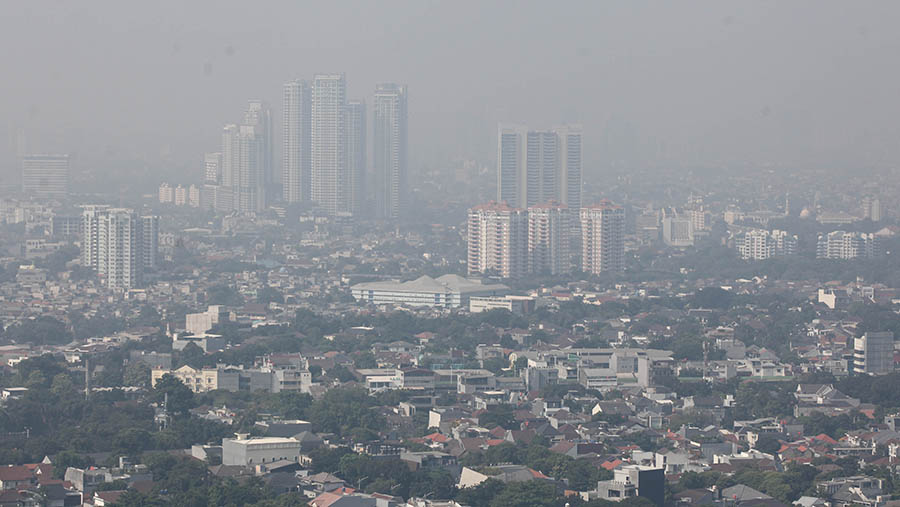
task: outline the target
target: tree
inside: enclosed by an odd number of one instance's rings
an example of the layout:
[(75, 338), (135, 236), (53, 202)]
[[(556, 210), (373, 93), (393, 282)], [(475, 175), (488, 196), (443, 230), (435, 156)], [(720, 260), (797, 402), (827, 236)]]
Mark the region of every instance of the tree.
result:
[(166, 402), (168, 411), (177, 414), (185, 414), (190, 409), (194, 407), (194, 393), (181, 380), (170, 374), (165, 374), (158, 380), (153, 392), (154, 396), (154, 400), (158, 403)]
[(71, 342), (72, 336), (68, 331), (64, 323), (54, 318), (44, 316), (33, 319), (26, 320), (17, 325), (9, 327), (4, 333), (6, 338), (16, 343), (27, 343), (37, 345), (62, 345)]
[(142, 361), (133, 361), (127, 365), (123, 374), (123, 381), (125, 385), (137, 387), (149, 387), (152, 372), (148, 364)]

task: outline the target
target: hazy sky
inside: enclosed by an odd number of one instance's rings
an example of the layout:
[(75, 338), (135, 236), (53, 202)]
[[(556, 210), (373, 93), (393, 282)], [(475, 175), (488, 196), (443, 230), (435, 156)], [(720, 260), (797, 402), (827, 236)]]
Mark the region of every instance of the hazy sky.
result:
[(0, 7), (0, 64), (0, 113), (0, 150), (8, 178), (15, 129), (26, 128), (31, 151), (72, 152), (84, 164), (112, 166), (139, 159), (165, 171), (194, 164), (199, 175), (202, 152), (217, 150), (221, 125), (239, 119), (248, 97), (263, 97), (279, 114), (282, 82), (320, 72), (346, 72), (350, 98), (370, 98), (376, 82), (393, 81), (409, 84), (411, 169), (448, 165), (452, 159), (472, 158), (488, 163), (494, 158), (497, 121), (515, 121), (545, 128), (564, 121), (584, 124), (586, 160), (590, 169), (646, 165), (791, 164), (845, 167), (900, 162), (900, 66), (896, 63), (900, 48), (900, 3), (893, 1), (602, 2), (380, 1), (351, 2), (241, 1), (5, 0)]

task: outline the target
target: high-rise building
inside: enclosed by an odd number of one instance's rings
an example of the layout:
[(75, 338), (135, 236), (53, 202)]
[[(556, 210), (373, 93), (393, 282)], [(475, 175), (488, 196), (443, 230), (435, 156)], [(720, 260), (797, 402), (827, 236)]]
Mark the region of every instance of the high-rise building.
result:
[(180, 184), (175, 187), (174, 192), (174, 204), (177, 206), (184, 206), (187, 202), (187, 189), (182, 185)]
[(760, 229), (753, 229), (740, 236), (736, 239), (735, 245), (744, 260), (764, 260), (772, 257), (792, 255), (796, 253), (798, 238), (796, 235), (790, 235), (785, 231), (781, 230), (777, 230), (768, 231)]
[(528, 249), (527, 256), (529, 272), (534, 273), (556, 275), (570, 271), (572, 266), (571, 260), (570, 243), (572, 224), (570, 209), (566, 205), (550, 202), (529, 207), (527, 215), (528, 225)]
[(525, 126), (501, 125), (498, 130), (498, 200), (506, 202), (512, 206), (525, 207), (552, 200), (565, 204), (571, 209), (581, 209), (582, 170), (582, 132), (579, 126), (564, 126), (544, 131), (530, 131)]
[(170, 203), (174, 202), (174, 190), (172, 186), (164, 181), (159, 187), (158, 194), (158, 198), (159, 202), (163, 204)]
[(883, 210), (881, 202), (878, 197), (870, 196), (865, 196), (862, 201), (863, 214), (865, 218), (875, 222), (881, 221), (883, 216)]
[(853, 368), (855, 373), (862, 374), (877, 375), (891, 373), (894, 369), (894, 337), (891, 331), (885, 332), (867, 332), (861, 337), (854, 338), (854, 355)]
[(407, 150), (408, 136), (407, 86), (389, 83), (377, 85), (374, 100), (374, 177), (375, 215), (380, 218), (396, 219), (403, 215), (407, 204), (408, 182), (408, 154)]
[(287, 83), (283, 86), (282, 175), (282, 193), (284, 201), (290, 203), (302, 202), (310, 200), (310, 173), (311, 153), (310, 149), (311, 137), (311, 89), (308, 82), (301, 80), (296, 80)]
[(221, 192), (229, 193), (231, 197), (232, 209), (241, 213), (255, 213), (264, 210), (266, 205), (265, 196), (266, 195), (264, 173), (265, 151), (265, 137), (258, 132), (258, 126), (244, 125), (239, 126), (231, 124), (225, 126), (223, 131), (222, 154), (223, 166)]
[(118, 289), (128, 289), (142, 285), (145, 267), (155, 267), (157, 262), (158, 236), (158, 217), (140, 217), (134, 210), (97, 205), (83, 206), (82, 225), (83, 230), (81, 264), (95, 269), (109, 288)]
[(201, 206), (201, 188), (194, 184), (191, 184), (188, 189), (188, 205), (191, 207), (197, 208)]
[[(276, 174), (274, 165), (273, 144), (273, 130), (271, 109), (265, 101), (252, 98), (244, 115), (242, 126), (252, 126), (258, 144), (259, 158), (259, 169), (263, 180), (262, 185), (265, 189), (264, 195), (277, 195), (281, 182), (280, 174)], [(266, 203), (266, 197), (261, 197), (262, 202)]]
[(362, 203), (366, 194), (365, 177), (367, 161), (366, 122), (366, 105), (364, 101), (354, 101), (347, 102), (344, 110), (345, 117), (344, 121), (346, 136), (345, 147), (347, 151), (345, 159), (347, 165), (346, 174), (349, 179), (345, 184), (347, 188), (347, 195), (349, 202), (346, 210), (357, 216), (362, 210)]
[(66, 199), (69, 189), (69, 155), (25, 155), (22, 159), (22, 189), (25, 194), (41, 198)]
[(846, 260), (860, 258), (873, 258), (880, 254), (880, 238), (876, 234), (843, 231), (839, 230), (824, 234), (819, 234), (817, 241), (817, 258)]
[(468, 274), (494, 274), (507, 278), (514, 278), (522, 276), (527, 272), (528, 224), (526, 211), (520, 208), (513, 208), (504, 203), (492, 203), (469, 208), (468, 215)]
[(346, 82), (343, 74), (321, 74), (314, 77), (311, 92), (311, 200), (327, 213), (331, 215), (351, 211), (350, 189), (348, 185), (350, 178), (347, 173), (346, 146), (347, 137), (345, 128)]
[(595, 205), (581, 208), (580, 213), (582, 260), (582, 271), (595, 274), (606, 272), (624, 271), (625, 267), (624, 245), (625, 215), (623, 208), (608, 202), (602, 202)]
[(220, 184), (222, 179), (222, 153), (218, 152), (213, 153), (206, 153), (204, 156), (204, 183), (216, 185)]
[(140, 239), (142, 244), (141, 257), (144, 269), (154, 269), (158, 266), (159, 236), (159, 216), (150, 215), (141, 217), (142, 225), (141, 223)]

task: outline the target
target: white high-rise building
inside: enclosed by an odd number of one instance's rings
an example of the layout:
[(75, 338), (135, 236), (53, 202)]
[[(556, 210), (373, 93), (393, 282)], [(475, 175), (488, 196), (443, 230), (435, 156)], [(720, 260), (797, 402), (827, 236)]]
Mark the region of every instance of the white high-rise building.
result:
[(408, 135), (407, 86), (389, 83), (378, 85), (375, 90), (374, 103), (374, 177), (375, 215), (380, 218), (396, 219), (404, 214), (408, 198)]
[(570, 271), (572, 266), (571, 260), (570, 243), (572, 227), (572, 222), (570, 210), (566, 205), (552, 202), (536, 205), (528, 208), (528, 271), (532, 273), (556, 275)]
[(524, 275), (527, 271), (528, 227), (527, 212), (519, 208), (513, 208), (503, 203), (489, 203), (468, 209), (468, 274), (494, 274), (507, 278), (515, 278)]
[(783, 230), (777, 230), (768, 231), (760, 229), (752, 229), (736, 239), (736, 246), (743, 260), (764, 260), (772, 257), (792, 255), (796, 253), (798, 238), (796, 235), (791, 235)]
[(164, 181), (159, 187), (158, 194), (158, 198), (159, 202), (163, 204), (168, 203), (172, 203), (174, 200), (174, 190), (172, 186)]
[(582, 258), (582, 270), (587, 273), (598, 274), (605, 272), (624, 271), (625, 267), (624, 245), (625, 221), (625, 214), (623, 208), (608, 202), (602, 202), (595, 205), (584, 207), (580, 210)]
[(859, 258), (872, 258), (879, 254), (879, 236), (869, 233), (851, 232), (839, 230), (824, 234), (819, 234), (817, 241), (817, 258), (849, 260)]
[(182, 206), (186, 205), (187, 201), (187, 189), (183, 185), (179, 184), (174, 188), (174, 204), (177, 206)]
[(158, 236), (158, 217), (141, 217), (131, 209), (113, 208), (106, 206), (84, 206), (82, 218), (83, 225), (81, 265), (95, 269), (108, 287), (115, 289), (128, 289), (138, 287), (142, 284), (144, 269), (155, 267), (157, 262)]
[(348, 211), (357, 216), (362, 210), (362, 205), (366, 194), (365, 177), (367, 161), (366, 116), (366, 105), (364, 101), (355, 101), (349, 101), (345, 108), (345, 117), (344, 121), (346, 136), (345, 148), (347, 152), (345, 158), (347, 166), (346, 173), (349, 179), (345, 184), (348, 188), (347, 194), (350, 201), (347, 205)]
[(282, 190), (283, 200), (288, 203), (304, 202), (310, 200), (311, 124), (311, 89), (308, 81), (296, 80), (286, 83), (283, 87), (282, 175)]
[(194, 184), (191, 184), (188, 189), (188, 205), (191, 207), (197, 208), (201, 206), (201, 192), (200, 187)]
[(225, 126), (223, 131), (222, 152), (223, 167), (222, 176), (222, 188), (218, 189), (218, 194), (230, 194), (231, 209), (243, 213), (256, 213), (265, 209), (265, 177), (264, 172), (265, 150), (265, 138), (258, 133), (258, 127), (250, 125), (243, 125), (239, 126), (232, 124)]
[(311, 93), (311, 200), (327, 213), (331, 215), (351, 211), (350, 206), (351, 202), (346, 148), (347, 135), (345, 127), (346, 83), (344, 74), (321, 74), (314, 77)]
[(516, 207), (525, 207), (552, 200), (565, 204), (571, 209), (581, 209), (582, 170), (582, 129), (578, 126), (564, 126), (544, 131), (530, 131), (525, 126), (501, 125), (498, 130), (498, 199)]
[(21, 160), (22, 168), (22, 190), (25, 194), (41, 198), (65, 199), (68, 195), (69, 185), (69, 155), (25, 155)]

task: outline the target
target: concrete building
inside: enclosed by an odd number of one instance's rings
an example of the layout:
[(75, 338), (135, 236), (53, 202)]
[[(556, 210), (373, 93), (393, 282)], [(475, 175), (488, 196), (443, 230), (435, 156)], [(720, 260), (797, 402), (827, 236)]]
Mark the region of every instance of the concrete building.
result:
[(522, 315), (533, 311), (535, 303), (535, 299), (528, 296), (516, 296), (508, 295), (506, 296), (473, 296), (469, 298), (469, 309), (470, 313), (478, 313), (498, 309), (504, 309), (516, 314)]
[(262, 211), (266, 205), (265, 166), (267, 162), (266, 151), (268, 144), (264, 127), (260, 125), (241, 125), (229, 124), (224, 127), (222, 137), (222, 158), (223, 162), (222, 185), (231, 195), (232, 210), (241, 213), (251, 214)]
[(592, 206), (582, 208), (580, 212), (582, 257), (582, 270), (587, 273), (598, 274), (605, 272), (625, 271), (624, 242), (625, 216), (623, 208), (607, 202), (603, 202)]
[(204, 155), (203, 182), (206, 184), (210, 184), (217, 185), (221, 183), (222, 175), (222, 152), (215, 152), (213, 153), (207, 153)]
[(290, 203), (304, 202), (310, 200), (310, 149), (311, 135), (310, 131), (311, 123), (311, 89), (308, 81), (296, 80), (283, 85), (282, 174), (282, 197), (285, 202)]
[(448, 274), (435, 279), (427, 276), (423, 276), (415, 280), (404, 282), (386, 281), (361, 283), (351, 287), (352, 295), (358, 302), (372, 304), (390, 304), (410, 306), (457, 307), (468, 305), (471, 297), (476, 296), (498, 296), (507, 294), (510, 288), (505, 285), (499, 284), (485, 284), (479, 280), (463, 278), (457, 275)]
[(292, 369), (256, 368), (245, 368), (237, 366), (218, 365), (214, 368), (208, 368), (196, 369), (186, 365), (174, 370), (159, 368), (153, 368), (151, 375), (152, 386), (156, 385), (160, 378), (167, 374), (172, 375), (180, 380), (195, 393), (200, 393), (218, 390), (233, 392), (255, 392), (259, 391), (277, 393), (283, 391), (297, 391), (308, 393), (311, 385), (311, 376), (308, 370)]
[(668, 216), (662, 219), (662, 238), (666, 245), (680, 248), (689, 247), (694, 245), (694, 234), (693, 223), (691, 219), (677, 216)]
[(345, 192), (348, 200), (345, 211), (358, 216), (362, 210), (362, 204), (366, 194), (365, 180), (367, 167), (366, 105), (364, 101), (352, 100), (347, 102), (344, 111), (344, 121), (346, 137), (345, 146), (346, 177), (350, 179), (345, 184), (347, 188)]
[(407, 167), (408, 159), (408, 137), (407, 86), (390, 83), (377, 85), (374, 98), (374, 180), (373, 189), (375, 197), (375, 216), (379, 218), (395, 219), (400, 217), (405, 210), (408, 197)]
[(528, 272), (532, 273), (556, 275), (572, 271), (572, 257), (570, 249), (570, 240), (572, 233), (572, 219), (570, 210), (566, 205), (552, 201), (529, 207), (527, 216), (528, 220)]
[(198, 335), (205, 333), (210, 330), (216, 325), (223, 322), (227, 322), (230, 318), (228, 310), (223, 305), (210, 305), (205, 312), (186, 314), (185, 321), (185, 329), (189, 334)]
[(108, 287), (122, 289), (136, 288), (142, 284), (145, 267), (154, 267), (156, 263), (156, 249), (158, 245), (158, 217), (140, 217), (131, 209), (92, 205), (83, 207), (82, 224), (83, 231), (81, 261), (83, 266), (95, 269)]
[(879, 252), (879, 237), (874, 234), (838, 230), (825, 234), (818, 234), (816, 258), (849, 260), (859, 258), (874, 258)]
[(348, 173), (347, 150), (346, 151), (347, 135), (345, 122), (346, 94), (346, 82), (344, 74), (319, 74), (314, 77), (311, 92), (311, 155), (310, 170), (311, 200), (328, 215), (336, 215), (343, 212), (351, 212), (350, 177)]
[(524, 275), (528, 269), (527, 255), (528, 243), (528, 229), (527, 214), (525, 210), (511, 207), (505, 203), (491, 203), (469, 208), (467, 237), (468, 257), (468, 274), (495, 274), (505, 278), (515, 278)]
[(760, 229), (753, 229), (744, 233), (736, 239), (735, 245), (744, 260), (763, 260), (778, 256), (795, 255), (799, 238), (795, 235), (789, 235), (786, 231), (780, 230), (767, 231)]
[(301, 442), (293, 438), (277, 437), (268, 437), (250, 438), (248, 434), (238, 433), (235, 438), (223, 438), (222, 443), (222, 464), (233, 466), (252, 466), (279, 461), (297, 461), (300, 453)]
[(575, 209), (581, 208), (582, 170), (582, 131), (580, 126), (573, 125), (559, 127), (545, 131), (532, 131), (523, 126), (501, 124), (498, 129), (498, 201), (507, 202), (510, 206), (526, 208), (552, 199)]
[(853, 362), (854, 372), (861, 374), (877, 375), (891, 373), (894, 369), (894, 337), (892, 332), (867, 332), (863, 336), (854, 339), (854, 349)]
[(64, 199), (68, 196), (70, 176), (70, 166), (69, 155), (51, 155), (27, 155), (22, 158), (22, 190), (24, 194), (40, 198)]
[(258, 145), (259, 157), (258, 161), (261, 184), (254, 181), (250, 184), (255, 187), (262, 185), (261, 195), (258, 199), (262, 202), (258, 210), (263, 209), (267, 204), (269, 195), (274, 195), (280, 188), (281, 183), (280, 174), (276, 174), (274, 165), (273, 140), (274, 135), (271, 110), (267, 102), (257, 99), (250, 99), (248, 103), (248, 107), (244, 114), (242, 125), (253, 127), (255, 141)]
[(665, 472), (663, 468), (635, 465), (626, 465), (614, 470), (614, 479), (607, 481), (598, 481), (596, 496), (588, 495), (592, 497), (610, 501), (621, 501), (631, 497), (640, 497), (648, 499), (659, 507), (664, 506), (665, 486)]

